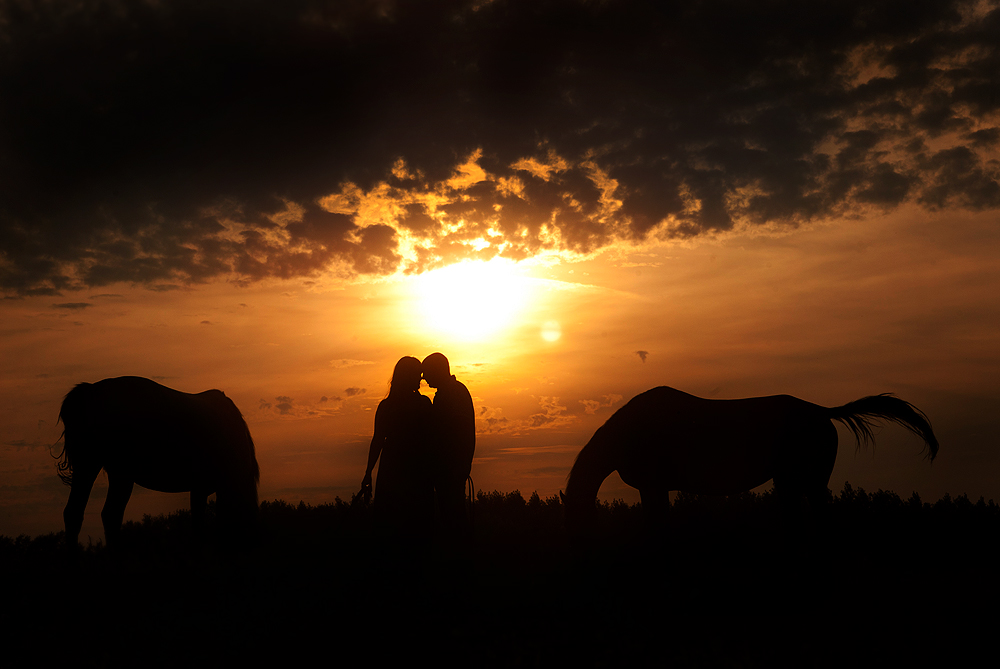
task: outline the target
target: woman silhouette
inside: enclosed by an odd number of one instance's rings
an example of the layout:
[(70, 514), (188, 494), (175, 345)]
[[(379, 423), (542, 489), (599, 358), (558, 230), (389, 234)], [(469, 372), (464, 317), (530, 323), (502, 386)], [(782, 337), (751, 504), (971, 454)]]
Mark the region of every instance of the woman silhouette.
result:
[(366, 472), (362, 484), (362, 490), (371, 490), (373, 469), (381, 457), (374, 500), (375, 517), (389, 529), (411, 535), (421, 535), (429, 531), (433, 515), (433, 488), (428, 467), (427, 438), (427, 427), (432, 408), (431, 400), (418, 392), (421, 379), (421, 363), (417, 358), (407, 356), (400, 359), (395, 366), (388, 395), (378, 405), (375, 416), (373, 438), (371, 442)]

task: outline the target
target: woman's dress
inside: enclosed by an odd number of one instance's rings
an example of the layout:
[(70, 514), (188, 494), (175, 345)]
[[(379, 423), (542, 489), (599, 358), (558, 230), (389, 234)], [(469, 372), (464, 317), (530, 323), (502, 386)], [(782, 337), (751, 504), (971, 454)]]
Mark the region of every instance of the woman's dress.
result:
[(381, 522), (407, 532), (420, 533), (428, 531), (432, 524), (434, 504), (433, 489), (429, 468), (428, 429), (432, 405), (430, 399), (414, 391), (389, 396), (378, 405), (375, 418), (375, 437), (383, 439), (375, 488), (374, 501), (375, 513)]

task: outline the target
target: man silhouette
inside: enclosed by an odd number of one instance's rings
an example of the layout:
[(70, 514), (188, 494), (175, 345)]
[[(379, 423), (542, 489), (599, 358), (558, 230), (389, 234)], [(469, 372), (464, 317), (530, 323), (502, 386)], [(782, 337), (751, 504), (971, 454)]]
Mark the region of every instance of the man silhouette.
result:
[(475, 412), (470, 392), (450, 371), (449, 360), (442, 354), (436, 351), (422, 361), (422, 373), (429, 386), (437, 389), (433, 402), (430, 441), (432, 476), (444, 530), (449, 533), (460, 534), (469, 531), (470, 522), (465, 503), (465, 483), (470, 474), (475, 447)]

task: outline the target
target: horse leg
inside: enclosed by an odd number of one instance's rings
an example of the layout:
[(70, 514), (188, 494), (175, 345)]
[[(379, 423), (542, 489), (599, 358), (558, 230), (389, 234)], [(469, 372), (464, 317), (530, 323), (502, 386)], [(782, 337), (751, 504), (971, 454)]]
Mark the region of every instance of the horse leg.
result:
[(804, 427), (794, 434), (801, 447), (795, 450), (797, 457), (786, 465), (783, 472), (775, 476), (775, 490), (787, 521), (797, 524), (809, 523), (814, 527), (822, 524), (828, 517), (830, 496), (828, 486), (836, 460), (838, 443), (836, 427), (830, 421), (823, 421), (822, 425)]
[(640, 498), (647, 528), (654, 534), (659, 535), (665, 532), (670, 505), (669, 498), (669, 492), (647, 485), (640, 489)]
[(804, 479), (800, 475), (792, 477), (774, 477), (774, 489), (781, 513), (784, 529), (801, 538), (814, 535), (814, 533), (823, 529), (829, 516), (829, 491), (827, 487), (828, 478), (821, 479), (813, 476)]
[(205, 520), (207, 505), (209, 494), (200, 489), (192, 489), (190, 495), (192, 526), (194, 535), (197, 540), (201, 540), (204, 536)]
[(663, 557), (668, 545), (668, 530), (667, 523), (670, 507), (668, 490), (662, 490), (647, 484), (639, 489), (642, 509), (644, 530), (641, 540), (641, 544), (645, 553), (658, 559)]
[(831, 498), (831, 494), (828, 486), (829, 482), (829, 477), (821, 483), (812, 486), (805, 494), (811, 512), (817, 527), (825, 527), (830, 522)]
[(778, 502), (783, 523), (786, 528), (802, 526), (806, 514), (804, 492), (803, 488), (790, 476), (774, 476), (774, 492)]
[(68, 545), (75, 548), (78, 544), (78, 540), (83, 521), (85, 509), (94, 483), (101, 468), (92, 469), (86, 469), (78, 466), (73, 473), (71, 490), (68, 502), (64, 510), (65, 538)]
[(827, 511), (829, 494), (828, 485), (834, 466), (837, 454), (837, 432), (831, 420), (823, 420), (820, 424), (806, 423), (791, 428), (785, 441), (785, 458), (774, 478), (774, 488), (786, 522), (790, 525), (805, 524), (808, 518), (814, 522), (824, 518)]
[(120, 475), (109, 475), (109, 487), (105, 503), (101, 515), (106, 539), (108, 546), (117, 545), (123, 520), (124, 512), (133, 490), (134, 483), (131, 478), (127, 478)]
[(829, 481), (833, 471), (838, 451), (838, 436), (836, 428), (831, 421), (827, 421), (816, 440), (817, 456), (815, 465), (811, 472), (811, 485), (806, 491), (806, 495), (815, 516), (820, 523), (825, 524), (829, 522), (831, 496), (829, 488)]

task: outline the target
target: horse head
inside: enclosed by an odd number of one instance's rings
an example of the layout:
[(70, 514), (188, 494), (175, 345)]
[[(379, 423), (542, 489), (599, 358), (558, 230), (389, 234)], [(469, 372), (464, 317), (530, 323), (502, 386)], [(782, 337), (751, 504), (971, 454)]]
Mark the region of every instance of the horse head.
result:
[(592, 534), (596, 526), (597, 516), (597, 504), (596, 497), (574, 494), (565, 494), (560, 490), (560, 497), (564, 510), (564, 521), (567, 532), (572, 540), (584, 540)]

